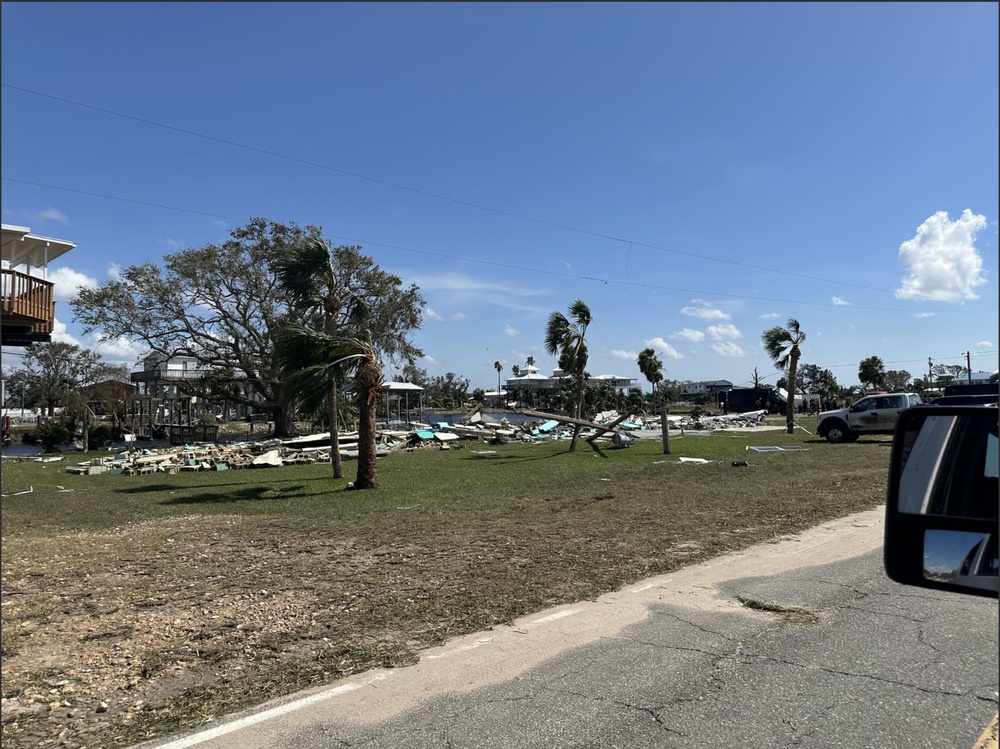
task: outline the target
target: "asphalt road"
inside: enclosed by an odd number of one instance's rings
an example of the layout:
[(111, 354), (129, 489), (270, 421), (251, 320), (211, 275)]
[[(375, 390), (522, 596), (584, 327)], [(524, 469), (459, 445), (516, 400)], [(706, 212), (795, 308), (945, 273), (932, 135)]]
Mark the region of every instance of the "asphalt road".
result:
[(998, 601), (901, 586), (886, 579), (881, 566), (881, 510), (843, 519), (798, 536), (647, 581), (589, 602), (551, 609), (501, 628), (461, 638), (425, 653), (419, 664), (402, 669), (378, 670), (214, 722), (202, 731), (142, 745), (167, 749), (321, 749), (343, 747), (374, 749), (519, 749), (684, 747), (810, 747), (970, 749), (998, 709)]

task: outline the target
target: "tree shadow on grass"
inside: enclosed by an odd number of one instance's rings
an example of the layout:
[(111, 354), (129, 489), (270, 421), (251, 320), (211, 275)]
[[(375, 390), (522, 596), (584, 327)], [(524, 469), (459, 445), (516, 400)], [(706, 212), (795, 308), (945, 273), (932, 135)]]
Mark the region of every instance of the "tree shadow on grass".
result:
[[(115, 490), (116, 493), (127, 494), (141, 494), (171, 491), (183, 491), (188, 492), (200, 489), (223, 489), (238, 486), (247, 487), (246, 482), (234, 482), (222, 483), (207, 483), (200, 485), (178, 484), (168, 484), (160, 483), (129, 487)], [(333, 480), (328, 477), (308, 478), (308, 481), (325, 480)], [(331, 491), (339, 491), (344, 487), (336, 487)], [(280, 480), (270, 482), (274, 484), (284, 483)], [(285, 479), (284, 482), (288, 482), (301, 479)]]
[(265, 486), (245, 487), (234, 492), (207, 492), (168, 499), (159, 504), (165, 505), (187, 505), (210, 504), (249, 501), (282, 501), (306, 496), (304, 483), (280, 488)]

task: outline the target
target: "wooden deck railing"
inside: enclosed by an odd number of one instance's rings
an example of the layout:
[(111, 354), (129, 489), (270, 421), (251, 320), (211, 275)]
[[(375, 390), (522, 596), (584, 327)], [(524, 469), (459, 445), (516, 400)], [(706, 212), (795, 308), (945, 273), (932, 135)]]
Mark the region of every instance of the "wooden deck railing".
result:
[(32, 326), (35, 332), (50, 334), (53, 330), (55, 315), (55, 304), (53, 296), (53, 283), (21, 272), (8, 269), (0, 269), (2, 276), (2, 315), (10, 321)]

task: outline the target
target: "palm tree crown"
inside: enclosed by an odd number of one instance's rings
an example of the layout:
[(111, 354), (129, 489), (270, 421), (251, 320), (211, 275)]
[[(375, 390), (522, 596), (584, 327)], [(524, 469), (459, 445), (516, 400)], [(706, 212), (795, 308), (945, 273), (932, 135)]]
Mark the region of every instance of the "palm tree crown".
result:
[(641, 372), (651, 384), (655, 393), (658, 384), (662, 379), (662, 363), (656, 356), (654, 348), (646, 348), (638, 355), (638, 366)]

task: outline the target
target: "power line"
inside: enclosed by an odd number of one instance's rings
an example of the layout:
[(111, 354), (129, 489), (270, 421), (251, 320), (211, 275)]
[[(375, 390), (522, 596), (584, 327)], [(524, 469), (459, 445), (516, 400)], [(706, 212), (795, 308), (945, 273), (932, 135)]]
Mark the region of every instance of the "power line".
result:
[[(380, 247), (417, 254), (484, 265), (518, 271), (592, 282), (608, 285), (617, 285), (661, 291), (668, 291), (705, 296), (720, 296), (785, 304), (860, 310), (917, 314), (923, 310), (889, 308), (857, 305), (844, 305), (822, 302), (783, 299), (731, 293), (721, 294), (715, 291), (674, 287), (566, 273), (501, 263), (494, 261), (465, 257), (336, 235), (330, 235), (331, 238), (366, 246)], [(154, 203), (7, 177), (1, 177), (6, 181), (64, 191), (106, 199), (125, 202), (235, 221), (243, 221), (247, 219)], [(988, 310), (941, 310), (936, 314), (984, 314)]]
[(245, 221), (247, 217), (239, 218), (190, 209), (181, 208), (160, 204), (81, 190), (7, 177), (2, 177), (3, 181), (11, 182), (49, 189), (57, 190), (106, 199), (175, 211), (200, 215), (212, 218), (219, 218), (236, 221)]
[[(847, 287), (892, 294), (892, 290), (833, 280), (764, 267), (723, 258), (683, 251), (630, 239), (623, 238), (479, 204), (377, 178), (310, 160), (179, 127), (10, 84), (2, 83), (3, 87), (70, 105), (203, 139), (324, 170), (467, 207), (580, 234), (653, 250), (775, 274)], [(157, 205), (140, 201), (127, 201), (148, 205)], [(935, 297), (915, 295), (933, 301)], [(987, 304), (980, 302), (969, 302), (973, 304)]]

